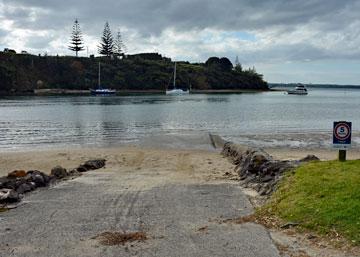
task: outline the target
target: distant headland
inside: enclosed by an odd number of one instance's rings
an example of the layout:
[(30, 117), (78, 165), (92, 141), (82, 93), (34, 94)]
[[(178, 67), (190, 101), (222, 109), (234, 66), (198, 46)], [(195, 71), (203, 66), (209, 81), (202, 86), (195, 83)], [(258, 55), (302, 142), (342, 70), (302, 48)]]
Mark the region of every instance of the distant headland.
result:
[[(32, 55), (25, 52), (18, 54), (13, 51), (0, 52), (0, 94), (31, 94), (37, 92), (57, 92), (61, 93), (72, 92), (85, 92), (90, 88), (96, 87), (98, 79), (98, 63), (101, 62), (101, 76), (102, 84), (115, 89), (119, 92), (129, 92), (133, 91), (146, 92), (150, 91), (163, 92), (170, 84), (174, 67), (172, 60), (155, 53), (146, 53), (109, 57), (84, 57)], [(233, 90), (268, 90), (268, 84), (263, 79), (262, 75), (257, 73), (254, 68), (242, 69), (241, 65), (233, 66), (231, 62), (226, 58), (211, 57), (204, 63), (177, 62), (177, 77), (176, 84), (181, 88), (190, 88), (195, 91), (221, 91), (225, 92)]]

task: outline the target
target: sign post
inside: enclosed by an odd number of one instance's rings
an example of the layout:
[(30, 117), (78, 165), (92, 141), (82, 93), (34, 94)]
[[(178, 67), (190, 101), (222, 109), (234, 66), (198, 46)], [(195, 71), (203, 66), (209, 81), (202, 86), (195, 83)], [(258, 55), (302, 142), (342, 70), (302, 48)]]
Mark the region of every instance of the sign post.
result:
[(333, 131), (333, 147), (339, 149), (339, 161), (346, 161), (346, 150), (350, 148), (351, 144), (351, 132), (352, 124), (351, 122), (341, 121), (337, 121), (339, 122), (334, 122)]

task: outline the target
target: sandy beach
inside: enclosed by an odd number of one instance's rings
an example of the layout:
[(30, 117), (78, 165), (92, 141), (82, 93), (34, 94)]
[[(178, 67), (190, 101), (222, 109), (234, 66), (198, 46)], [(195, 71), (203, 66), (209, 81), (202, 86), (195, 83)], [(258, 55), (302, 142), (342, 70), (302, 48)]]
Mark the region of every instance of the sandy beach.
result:
[[(13, 170), (38, 170), (49, 173), (54, 166), (59, 165), (67, 169), (71, 169), (90, 159), (103, 158), (107, 160), (106, 165), (106, 169), (112, 171), (123, 172), (145, 168), (158, 172), (183, 171), (188, 171), (189, 178), (193, 179), (200, 175), (208, 176), (210, 171), (215, 174), (220, 174), (232, 168), (232, 165), (216, 151), (188, 150), (158, 149), (126, 146), (128, 147), (104, 148), (89, 148), (81, 149), (77, 148), (69, 149), (57, 149), (33, 151), (21, 152), (8, 152), (2, 153), (0, 158), (1, 166), (0, 175), (4, 175)], [(173, 172), (174, 176), (181, 174), (183, 172)], [(192, 173), (196, 168), (196, 174)]]
[[(0, 158), (1, 165), (0, 176), (6, 175), (9, 172), (15, 170), (39, 170), (48, 173), (54, 166), (59, 165), (67, 169), (71, 169), (76, 167), (87, 160), (97, 158), (103, 158), (107, 160), (107, 169), (116, 170), (120, 172), (130, 167), (137, 169), (144, 167), (153, 168), (158, 170), (174, 170), (182, 168), (190, 172), (195, 169), (200, 173), (205, 173), (210, 170), (214, 170), (218, 173), (231, 169), (231, 165), (223, 158), (219, 154), (220, 150), (214, 151), (210, 151), (194, 149), (190, 150), (183, 150), (164, 148), (156, 148), (133, 146), (126, 146), (122, 147), (94, 148), (45, 149), (41, 150), (2, 152)], [(300, 159), (309, 154), (314, 154), (322, 160), (332, 160), (337, 158), (338, 151), (334, 149), (302, 149), (280, 148), (267, 148), (266, 151), (276, 159), (283, 160), (293, 160)], [(347, 159), (360, 159), (360, 150), (354, 149), (347, 152)], [(216, 161), (212, 161), (215, 157)]]

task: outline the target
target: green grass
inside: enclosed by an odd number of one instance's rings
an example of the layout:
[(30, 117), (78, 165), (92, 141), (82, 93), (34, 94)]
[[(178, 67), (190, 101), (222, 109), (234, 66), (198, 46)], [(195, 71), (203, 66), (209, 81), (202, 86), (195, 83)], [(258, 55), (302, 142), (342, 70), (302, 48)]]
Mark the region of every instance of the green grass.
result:
[(264, 211), (277, 216), (286, 221), (300, 222), (302, 228), (313, 230), (320, 234), (332, 234), (336, 233), (349, 240), (353, 244), (360, 245), (360, 160), (355, 160), (342, 163), (337, 161), (319, 162), (312, 162), (300, 167), (294, 172), (289, 173), (274, 194), (269, 204), (260, 209), (260, 213)]

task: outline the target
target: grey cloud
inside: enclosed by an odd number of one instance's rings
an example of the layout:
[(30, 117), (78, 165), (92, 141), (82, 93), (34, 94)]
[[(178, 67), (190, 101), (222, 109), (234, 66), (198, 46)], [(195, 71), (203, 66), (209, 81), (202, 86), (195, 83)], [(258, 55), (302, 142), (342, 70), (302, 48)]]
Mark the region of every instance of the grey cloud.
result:
[[(360, 42), (360, 29), (350, 27), (355, 23), (359, 21), (358, 14), (360, 10), (360, 2), (356, 0), (303, 0), (275, 0), (269, 1), (261, 0), (151, 0), (105, 0), (101, 1), (89, 0), (80, 0), (76, 1), (68, 0), (13, 0), (4, 4), (13, 7), (3, 11), (3, 16), (7, 19), (13, 20), (16, 27), (32, 30), (50, 30), (57, 31), (60, 37), (69, 37), (74, 18), (79, 19), (83, 33), (95, 37), (100, 37), (105, 21), (109, 21), (113, 32), (120, 25), (138, 33), (137, 39), (145, 44), (150, 36), (160, 37), (161, 33), (169, 27), (178, 32), (184, 32), (193, 30), (214, 29), (225, 31), (274, 32), (272, 37), (278, 37), (294, 31), (302, 26), (317, 30), (316, 37), (321, 37), (329, 33), (337, 33), (343, 38), (343, 42), (339, 42), (333, 49), (325, 49), (318, 43), (308, 38), (302, 42), (277, 42), (255, 50), (249, 49), (230, 49), (225, 52), (211, 53), (201, 49), (203, 42), (199, 41), (198, 47), (189, 47), (201, 58), (206, 59), (209, 55), (220, 54), (233, 56), (239, 54), (246, 61), (264, 61), (269, 60), (276, 61), (339, 58), (360, 58), (359, 50), (352, 51), (342, 49), (349, 41)], [(31, 38), (28, 45), (32, 48), (42, 48), (48, 43), (41, 41), (49, 38)], [(185, 47), (179, 42), (179, 47)]]
[(75, 16), (91, 27), (95, 24), (102, 23), (107, 20), (119, 25), (135, 28), (145, 35), (159, 33), (168, 27), (174, 27), (182, 30), (212, 28), (238, 30), (245, 30), (258, 29), (271, 26), (283, 26), (287, 27), (305, 23), (316, 20), (324, 23), (339, 24), (335, 19), (339, 19), (341, 24), (345, 24), (346, 17), (341, 14), (343, 10), (353, 14), (360, 10), (356, 0), (346, 0), (342, 1), (334, 0), (310, 0), (306, 1), (290, 0), (257, 1), (247, 0), (226, 0), (222, 1), (210, 0), (156, 0), (152, 1), (134, 0), (114, 0), (92, 1), (81, 0), (75, 1), (65, 0), (61, 1), (23, 0), (13, 0), (11, 4), (26, 7), (35, 7), (50, 11), (47, 15), (31, 24), (20, 20), (17, 21), (23, 26), (30, 26), (46, 28), (50, 26), (61, 27)]
[(49, 47), (49, 45), (53, 38), (52, 36), (32, 36), (27, 38), (28, 44), (27, 42), (27, 47), (33, 49), (38, 49), (42, 50), (50, 48)]

